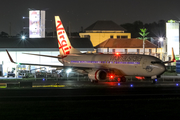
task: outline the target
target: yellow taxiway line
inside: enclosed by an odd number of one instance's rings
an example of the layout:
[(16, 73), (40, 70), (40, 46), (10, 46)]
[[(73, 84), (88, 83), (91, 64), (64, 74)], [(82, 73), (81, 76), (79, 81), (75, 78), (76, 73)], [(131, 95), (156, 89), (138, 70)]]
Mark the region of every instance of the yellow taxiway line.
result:
[(65, 87), (65, 85), (34, 85), (31, 87)]

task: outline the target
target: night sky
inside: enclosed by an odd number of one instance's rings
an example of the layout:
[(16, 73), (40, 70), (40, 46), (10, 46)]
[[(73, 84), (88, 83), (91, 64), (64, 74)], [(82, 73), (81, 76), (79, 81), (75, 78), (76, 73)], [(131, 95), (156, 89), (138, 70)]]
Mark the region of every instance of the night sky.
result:
[(28, 19), (24, 20), (22, 19), (23, 15), (28, 17), (28, 12), (29, 8), (32, 9), (39, 9), (46, 10), (46, 27), (48, 32), (52, 32), (52, 24), (51, 20), (54, 20), (54, 15), (59, 15), (65, 27), (66, 28), (70, 23), (71, 32), (79, 32), (81, 29), (81, 27), (86, 28), (98, 20), (111, 20), (118, 24), (131, 23), (138, 20), (142, 21), (144, 23), (148, 23), (157, 22), (160, 20), (167, 20), (171, 19), (180, 20), (180, 0), (148, 0), (150, 1), (144, 0), (4, 0), (1, 1), (0, 14), (0, 32), (3, 31), (9, 33), (9, 23), (11, 22), (12, 31), (12, 35), (16, 35), (18, 33), (22, 30), (23, 26), (28, 27), (28, 24), (22, 22), (29, 20)]

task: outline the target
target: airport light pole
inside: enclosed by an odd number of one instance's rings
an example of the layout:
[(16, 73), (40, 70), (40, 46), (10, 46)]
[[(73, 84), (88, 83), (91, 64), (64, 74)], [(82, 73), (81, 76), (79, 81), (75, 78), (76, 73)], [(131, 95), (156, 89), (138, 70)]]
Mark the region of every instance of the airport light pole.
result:
[(69, 74), (72, 70), (73, 69), (68, 69), (66, 70), (67, 76), (67, 81), (68, 79)]
[[(160, 36), (158, 43), (161, 43), (163, 42), (163, 38), (161, 37)], [(162, 48), (162, 43), (161, 45)], [(159, 44), (158, 45), (159, 48)]]
[[(162, 51), (160, 52), (160, 48), (162, 48), (162, 43), (164, 40), (163, 37), (161, 37), (158, 39), (158, 51), (159, 51), (159, 56), (161, 54), (162, 57)], [(161, 50), (163, 50), (161, 49)]]

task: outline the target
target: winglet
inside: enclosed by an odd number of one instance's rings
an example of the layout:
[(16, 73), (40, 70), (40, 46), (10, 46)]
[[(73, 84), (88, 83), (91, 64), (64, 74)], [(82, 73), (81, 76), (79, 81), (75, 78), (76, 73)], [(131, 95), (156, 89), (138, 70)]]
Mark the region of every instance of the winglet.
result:
[(6, 51), (11, 62), (13, 63), (17, 63), (15, 62), (14, 62), (8, 51), (6, 49)]

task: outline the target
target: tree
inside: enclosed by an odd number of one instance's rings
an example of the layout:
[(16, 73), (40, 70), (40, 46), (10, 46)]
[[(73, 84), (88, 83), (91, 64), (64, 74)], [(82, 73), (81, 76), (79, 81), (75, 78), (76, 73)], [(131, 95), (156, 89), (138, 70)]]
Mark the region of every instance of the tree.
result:
[(138, 32), (140, 28), (146, 28), (150, 33), (146, 36), (149, 37), (166, 37), (166, 21), (164, 20), (160, 20), (156, 23), (157, 22), (142, 24), (144, 23), (140, 21), (136, 21), (132, 23), (127, 23), (119, 25), (121, 26), (127, 30), (126, 32), (131, 33), (131, 37), (134, 38), (140, 37), (139, 32)]
[(138, 34), (139, 29), (144, 27), (143, 22), (139, 21), (136, 21), (132, 23), (126, 23), (119, 26), (121, 26), (126, 29), (128, 33), (131, 33), (131, 37), (134, 38), (140, 37), (139, 36), (139, 32)]
[(148, 31), (146, 34), (147, 29), (146, 28), (142, 29), (139, 29), (142, 31), (138, 33), (143, 37), (139, 37), (137, 38), (143, 40), (143, 54), (145, 54), (145, 40), (149, 39), (146, 37), (149, 33)]
[(27, 36), (26, 37), (30, 35), (26, 32), (22, 31), (19, 31), (21, 32), (15, 35), (20, 38), (23, 36)]
[(10, 36), (5, 32), (3, 31), (0, 33), (0, 37), (4, 38)]

